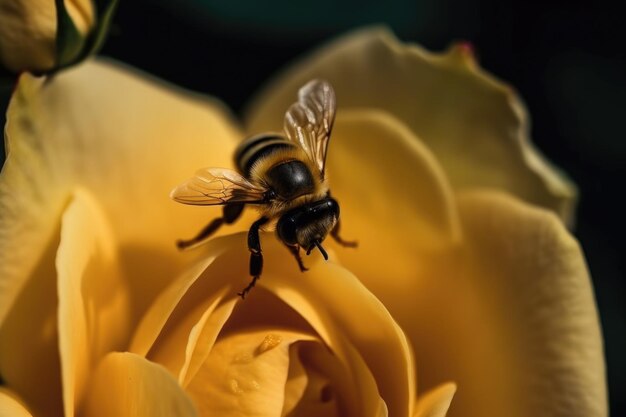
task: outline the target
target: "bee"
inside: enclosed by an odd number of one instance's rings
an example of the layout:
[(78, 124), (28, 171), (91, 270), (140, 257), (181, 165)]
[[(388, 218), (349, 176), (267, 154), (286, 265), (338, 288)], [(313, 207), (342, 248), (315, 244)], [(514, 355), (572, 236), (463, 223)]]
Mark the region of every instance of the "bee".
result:
[(347, 241), (340, 238), (339, 204), (331, 195), (325, 172), (325, 161), (336, 110), (335, 91), (327, 81), (311, 80), (298, 91), (298, 100), (289, 107), (284, 117), (284, 135), (277, 133), (265, 133), (245, 139), (236, 149), (234, 159), (237, 171), (224, 168), (206, 168), (198, 170), (193, 177), (172, 190), (170, 197), (180, 203), (194, 205), (223, 205), (223, 215), (211, 222), (194, 237), (188, 240), (177, 240), (178, 249), (183, 249), (197, 245), (209, 237), (225, 224), (231, 224), (237, 221), (246, 205), (255, 206), (262, 216), (252, 224), (248, 233), (248, 248), (250, 252), (249, 272), (252, 277), (250, 282), (238, 295), (244, 298), (261, 276), (263, 265), (263, 258), (258, 231), (274, 229), (279, 240), (288, 248), (295, 258), (301, 271), (307, 271), (300, 255), (301, 247), (308, 255), (316, 247), (327, 261), (328, 256), (322, 244), (329, 233), (340, 244), (347, 247), (356, 247), (356, 242)]

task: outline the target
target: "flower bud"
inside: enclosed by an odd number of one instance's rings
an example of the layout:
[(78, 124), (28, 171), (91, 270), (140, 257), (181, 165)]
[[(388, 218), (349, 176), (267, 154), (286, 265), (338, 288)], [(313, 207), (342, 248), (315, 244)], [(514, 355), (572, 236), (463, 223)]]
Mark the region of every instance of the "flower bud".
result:
[[(0, 0), (0, 63), (9, 70), (15, 72), (25, 71), (42, 72), (53, 69), (57, 64), (57, 11), (54, 0)], [(77, 31), (82, 35), (86, 35), (91, 29), (94, 23), (94, 8), (91, 0), (65, 0), (65, 9)]]

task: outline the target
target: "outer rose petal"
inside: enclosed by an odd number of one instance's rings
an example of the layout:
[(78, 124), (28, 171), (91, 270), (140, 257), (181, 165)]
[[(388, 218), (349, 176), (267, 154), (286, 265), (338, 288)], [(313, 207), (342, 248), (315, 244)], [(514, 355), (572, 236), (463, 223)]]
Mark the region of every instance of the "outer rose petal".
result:
[[(12, 71), (31, 70), (43, 71), (52, 68), (55, 63), (57, 20), (55, 4), (53, 0), (0, 0), (0, 62)], [(94, 12), (91, 0), (65, 0), (66, 7), (77, 29), (82, 33), (86, 33), (93, 23)]]
[(455, 392), (456, 392), (456, 385), (451, 383), (447, 383), (431, 390), (421, 395), (417, 404), (416, 411), (414, 417), (445, 417), (449, 408)]
[(84, 413), (84, 417), (133, 417), (140, 416), (163, 417), (193, 417), (198, 415), (192, 402), (173, 377), (162, 367), (134, 354), (128, 353), (110, 353), (101, 362), (95, 372), (87, 394)]
[[(423, 386), (429, 387), (448, 380), (456, 381), (459, 388), (448, 415), (468, 417), (578, 416), (606, 417), (606, 391), (601, 337), (591, 284), (580, 248), (553, 213), (526, 204), (507, 195), (485, 192), (462, 194), (459, 205), (464, 235), (464, 246), (415, 260), (415, 271), (411, 280), (404, 278), (407, 285), (391, 299), (383, 298), (413, 344), (418, 362), (418, 376)], [(362, 275), (365, 283), (375, 282), (381, 277)], [(397, 230), (397, 235), (400, 239), (403, 231)]]
[(0, 178), (0, 272), (2, 291), (0, 301), (0, 324), (5, 319), (19, 293), (30, 278), (34, 267), (53, 231), (71, 190), (80, 185), (97, 196), (115, 231), (123, 256), (122, 260), (134, 298), (135, 315), (139, 316), (180, 265), (193, 254), (181, 255), (172, 243), (184, 233), (193, 234), (217, 211), (194, 209), (172, 202), (168, 197), (169, 191), (198, 168), (207, 165), (226, 166), (230, 164), (232, 150), (241, 136), (220, 105), (193, 94), (172, 90), (111, 63), (89, 62), (59, 74), (46, 81), (23, 74), (8, 110), (6, 132), (8, 156)]
[[(91, 371), (107, 352), (125, 349), (129, 334), (129, 320), (128, 291), (121, 279), (115, 243), (108, 225), (93, 198), (83, 191), (78, 191), (63, 216), (61, 239), (56, 261), (58, 277), (57, 281), (59, 305), (58, 315), (59, 345), (62, 375), (65, 416), (74, 416), (80, 404)], [(21, 340), (12, 342), (19, 345)]]
[(22, 402), (18, 400), (15, 394), (4, 388), (0, 387), (0, 417), (32, 417), (32, 415), (25, 407)]
[[(7, 384), (22, 396), (36, 414), (54, 415), (62, 413), (61, 398), (65, 404), (65, 415), (74, 415), (75, 406), (80, 402), (89, 371), (105, 352), (123, 347), (128, 337), (128, 294), (126, 286), (121, 282), (111, 232), (96, 203), (85, 192), (77, 191), (64, 213), (62, 223), (43, 259), (16, 301), (1, 329), (2, 335), (0, 346), (0, 369)], [(58, 275), (53, 268), (55, 250)]]
[(266, 89), (254, 102), (247, 125), (250, 132), (280, 129), (286, 108), (294, 101), (298, 88), (312, 78), (326, 78), (336, 89), (339, 110), (354, 107), (368, 107), (384, 109), (402, 121), (428, 145), (442, 165), (455, 189), (488, 186), (510, 191), (525, 200), (554, 210), (568, 223), (573, 222), (573, 209), (576, 192), (575, 187), (546, 161), (532, 145), (528, 136), (527, 116), (521, 103), (510, 88), (480, 69), (466, 48), (456, 47), (442, 55), (432, 54), (414, 45), (403, 45), (386, 29), (374, 28), (359, 31), (334, 41), (288, 70)]

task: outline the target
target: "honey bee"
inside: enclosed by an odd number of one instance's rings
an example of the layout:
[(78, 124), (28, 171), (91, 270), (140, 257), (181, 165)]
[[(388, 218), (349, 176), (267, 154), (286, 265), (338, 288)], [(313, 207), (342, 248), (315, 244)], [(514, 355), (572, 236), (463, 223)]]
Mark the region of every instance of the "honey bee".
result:
[(357, 242), (345, 241), (340, 237), (339, 204), (331, 195), (325, 172), (326, 154), (335, 116), (336, 102), (334, 90), (328, 82), (320, 80), (311, 80), (298, 91), (298, 100), (289, 107), (284, 118), (284, 135), (276, 133), (265, 133), (245, 139), (235, 151), (234, 161), (238, 171), (222, 168), (201, 168), (193, 177), (172, 190), (170, 197), (180, 203), (194, 205), (224, 205), (222, 217), (215, 219), (191, 239), (177, 241), (178, 249), (184, 249), (196, 245), (208, 238), (224, 224), (232, 224), (238, 219), (246, 205), (253, 205), (260, 211), (261, 217), (253, 223), (248, 232), (248, 248), (250, 252), (249, 270), (252, 280), (238, 295), (244, 298), (261, 276), (263, 265), (263, 258), (258, 230), (274, 228), (279, 239), (293, 254), (302, 272), (307, 270), (300, 255), (301, 247), (308, 255), (316, 247), (327, 261), (328, 256), (321, 244), (329, 233), (340, 245), (354, 248)]

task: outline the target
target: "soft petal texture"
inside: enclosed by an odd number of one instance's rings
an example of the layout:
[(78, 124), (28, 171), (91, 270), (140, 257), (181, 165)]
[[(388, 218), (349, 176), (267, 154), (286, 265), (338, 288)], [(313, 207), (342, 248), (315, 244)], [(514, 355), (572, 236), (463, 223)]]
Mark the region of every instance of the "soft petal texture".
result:
[(127, 289), (121, 280), (115, 243), (109, 226), (94, 199), (84, 191), (78, 189), (63, 216), (62, 223), (61, 240), (56, 259), (58, 278), (57, 282), (59, 306), (58, 314), (59, 346), (61, 362), (64, 407), (66, 416), (74, 416), (80, 405), (88, 379), (92, 370), (107, 352), (123, 349), (126, 345), (129, 333), (129, 310)]
[[(348, 110), (339, 114), (335, 126), (328, 164), (328, 173), (333, 195), (338, 200), (341, 207), (341, 234), (344, 239), (356, 240), (360, 246), (356, 249), (347, 249), (335, 245), (338, 258), (353, 264), (358, 264), (358, 271), (366, 270), (370, 276), (380, 276), (381, 292), (394, 293), (404, 287), (403, 277), (410, 278), (415, 269), (414, 260), (415, 254), (446, 248), (460, 239), (459, 219), (451, 188), (443, 172), (432, 154), (404, 124), (389, 114), (374, 110)], [(389, 265), (385, 254), (393, 254), (394, 280), (384, 280), (389, 273)], [(396, 233), (381, 233), (381, 229), (385, 231), (397, 230), (403, 234), (401, 240)], [(333, 238), (328, 238), (324, 245), (333, 245)]]
[[(13, 305), (0, 325), (0, 374), (7, 385), (17, 392), (35, 415), (61, 416), (63, 411), (58, 343), (57, 312), (58, 307), (56, 282), (55, 259), (60, 240), (60, 218), (56, 222), (48, 236), (42, 236), (41, 248), (28, 258), (30, 262), (28, 270), (18, 270), (19, 265), (14, 265), (10, 270), (12, 275), (0, 275), (3, 279), (18, 274), (28, 276), (28, 280), (13, 301)], [(19, 238), (11, 242), (2, 239), (3, 248), (0, 252), (0, 256), (9, 263), (10, 255), (23, 250)], [(4, 297), (6, 288), (11, 282), (3, 281), (0, 294)], [(5, 308), (8, 301), (3, 297), (0, 308)], [(0, 219), (7, 211), (0, 210)], [(0, 237), (7, 230), (0, 229)]]
[(22, 403), (15, 395), (15, 394), (4, 388), (0, 387), (0, 417), (32, 417), (32, 415), (25, 407)]
[[(198, 408), (200, 415), (207, 416), (214, 415), (225, 416), (236, 415), (257, 416), (279, 416), (283, 408), (285, 389), (290, 363), (289, 349), (295, 343), (314, 339), (311, 335), (285, 331), (261, 330), (242, 332), (220, 339), (213, 348), (210, 355), (187, 389)], [(264, 350), (263, 343), (269, 339), (272, 343), (267, 343)]]
[(415, 417), (445, 417), (450, 405), (456, 390), (456, 385), (451, 383), (442, 385), (420, 395), (416, 408)]
[[(392, 415), (412, 415), (415, 388), (413, 359), (407, 342), (402, 333), (382, 304), (367, 291), (353, 275), (331, 262), (321, 262), (318, 255), (306, 257), (305, 262), (311, 270), (302, 274), (286, 248), (270, 232), (261, 235), (265, 264), (263, 277), (244, 303), (239, 303), (227, 325), (232, 332), (260, 325), (268, 325), (315, 331), (347, 368), (352, 392), (359, 393), (361, 412), (356, 414), (378, 415), (385, 406), (378, 399), (377, 389)], [(194, 324), (198, 322), (212, 294), (219, 294), (220, 289), (229, 288), (228, 297), (232, 298), (249, 280), (247, 265), (249, 254), (244, 233), (212, 240), (204, 248), (206, 258), (212, 262), (199, 261), (198, 266), (206, 266), (205, 272), (185, 275), (173, 283), (166, 293), (177, 294), (160, 297), (151, 308), (140, 326), (140, 334), (158, 334), (158, 338), (142, 336), (135, 339), (133, 346), (145, 345), (137, 340), (154, 341), (149, 354), (150, 359), (169, 344), (168, 338), (179, 338), (183, 328), (188, 333)], [(264, 287), (277, 296), (268, 299), (263, 297)], [(238, 310), (252, 308), (252, 312), (239, 314)], [(186, 351), (184, 343), (178, 343), (178, 350)], [(292, 308), (278, 308), (283, 302)], [(165, 322), (154, 318), (169, 317)], [(378, 330), (372, 335), (371, 326)], [(147, 331), (155, 326), (157, 330)]]
[[(13, 71), (30, 70), (43, 71), (52, 68), (55, 63), (57, 24), (56, 8), (53, 0), (0, 0), (0, 62)], [(82, 33), (86, 33), (93, 24), (94, 16), (94, 10), (91, 0), (65, 0), (66, 7), (77, 29)]]
[[(422, 139), (439, 160), (455, 189), (487, 186), (507, 190), (532, 203), (555, 210), (569, 225), (573, 220), (574, 201), (576, 196), (575, 186), (543, 158), (530, 142), (527, 116), (523, 106), (510, 87), (502, 83), (480, 69), (467, 49), (461, 45), (443, 54), (432, 54), (414, 45), (401, 44), (387, 29), (371, 28), (350, 34), (335, 41), (300, 62), (280, 76), (255, 100), (247, 120), (249, 133), (281, 129), (285, 110), (295, 99), (298, 88), (314, 77), (327, 79), (336, 89), (338, 108), (364, 107), (379, 108), (391, 113)], [(328, 157), (333, 159), (332, 144)]]
[[(183, 233), (192, 235), (209, 219), (219, 213), (218, 209), (190, 208), (173, 202), (167, 197), (171, 189), (202, 165), (227, 166), (231, 163), (231, 153), (241, 135), (221, 105), (187, 92), (179, 91), (122, 68), (116, 63), (90, 62), (59, 74), (47, 81), (23, 74), (11, 102), (7, 116), (6, 136), (8, 155), (0, 180), (0, 289), (0, 324), (14, 306), (15, 300), (29, 280), (40, 256), (50, 239), (71, 190), (79, 186), (98, 196), (115, 232), (122, 256), (121, 262), (131, 287), (135, 317), (139, 316), (180, 265), (195, 254), (180, 254), (173, 243)], [(119, 105), (122, 91), (124, 105)]]
[(194, 404), (172, 376), (161, 366), (132, 353), (110, 353), (102, 361), (95, 372), (86, 397), (85, 409), (83, 413), (84, 417), (134, 417), (138, 416), (169, 417), (192, 417), (197, 415)]
[[(413, 343), (421, 386), (430, 387), (446, 381), (455, 381), (459, 387), (448, 415), (470, 417), (499, 416), (606, 416), (606, 390), (601, 337), (591, 284), (580, 247), (553, 213), (526, 204), (506, 194), (486, 191), (460, 194), (459, 206), (464, 238), (462, 245), (433, 253), (416, 253), (413, 258), (414, 268), (410, 277), (397, 277), (395, 272), (384, 277), (370, 274), (357, 263), (345, 262), (369, 286), (374, 288)], [(385, 292), (386, 284), (397, 278), (406, 284), (401, 291)], [(400, 240), (405, 236), (401, 229), (389, 230)], [(407, 259), (393, 262), (411, 262)]]

